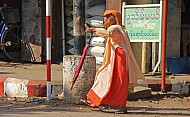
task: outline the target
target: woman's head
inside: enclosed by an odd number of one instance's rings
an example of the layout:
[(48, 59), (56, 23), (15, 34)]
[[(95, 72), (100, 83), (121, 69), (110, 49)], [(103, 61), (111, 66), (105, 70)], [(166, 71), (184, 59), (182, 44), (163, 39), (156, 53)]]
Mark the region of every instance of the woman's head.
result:
[(118, 11), (114, 10), (106, 10), (104, 13), (104, 25), (108, 27), (115, 24), (120, 25), (121, 25), (121, 15)]
[(115, 25), (116, 23), (115, 16), (113, 14), (109, 14), (105, 16), (104, 17), (104, 24), (107, 28), (108, 27), (112, 25)]

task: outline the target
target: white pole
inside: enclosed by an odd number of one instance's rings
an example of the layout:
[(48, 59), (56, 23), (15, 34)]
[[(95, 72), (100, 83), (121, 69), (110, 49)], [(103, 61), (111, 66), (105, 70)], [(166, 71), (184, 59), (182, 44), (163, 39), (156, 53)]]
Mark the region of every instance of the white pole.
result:
[[(158, 57), (158, 61), (154, 69), (153, 70), (152, 74), (154, 74), (158, 68), (158, 71), (160, 71), (159, 65), (161, 64), (161, 56), (162, 44), (161, 40), (162, 36), (160, 36), (159, 43), (159, 50)], [(160, 35), (162, 35), (162, 16), (163, 12), (162, 14), (163, 9), (162, 11), (163, 7), (162, 4), (163, 6), (163, 0), (160, 0)]]
[(64, 11), (65, 13), (64, 6), (64, 1), (66, 0), (62, 0), (62, 40), (63, 46), (62, 44), (63, 48), (63, 57), (65, 54), (65, 26), (64, 28), (65, 25), (64, 20), (65, 22)]
[(124, 12), (125, 8), (124, 10), (125, 2), (123, 2), (122, 5), (122, 25), (124, 25), (125, 21), (125, 17), (124, 14), (125, 16)]
[[(65, 49), (65, 28), (64, 26), (65, 22), (64, 24), (65, 19), (64, 14), (65, 9), (64, 8), (64, 4), (65, 0), (62, 0), (62, 35), (63, 49), (63, 66), (64, 64)], [(63, 72), (62, 70), (63, 76), (62, 75), (63, 83), (63, 97), (64, 95), (64, 84), (65, 80), (64, 79), (65, 77)], [(64, 70), (64, 67), (63, 68)]]
[(46, 0), (46, 68), (47, 72), (46, 70), (47, 74), (47, 99), (48, 101), (51, 100), (51, 34), (50, 21), (51, 17), (50, 19), (51, 12), (50, 14), (50, 0)]

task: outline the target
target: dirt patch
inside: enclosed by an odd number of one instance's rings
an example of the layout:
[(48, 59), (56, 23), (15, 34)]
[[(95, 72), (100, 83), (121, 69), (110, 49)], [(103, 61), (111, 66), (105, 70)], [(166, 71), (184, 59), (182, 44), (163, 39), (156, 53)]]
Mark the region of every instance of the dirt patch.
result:
[[(190, 116), (190, 97), (172, 95), (168, 96), (163, 96), (158, 94), (150, 97), (151, 98), (146, 98), (133, 101), (127, 101), (127, 105), (128, 115), (139, 116), (150, 117), (154, 116), (155, 117), (166, 116), (170, 117), (173, 116), (177, 117), (178, 116)], [(8, 110), (15, 109), (18, 111), (45, 111), (43, 110), (50, 111), (58, 111), (58, 110), (62, 111), (66, 111), (71, 113), (74, 111), (80, 113), (85, 113), (94, 112), (98, 114), (96, 115), (92, 114), (92, 117), (94, 116), (94, 117), (102, 113), (99, 108), (92, 108), (85, 105), (82, 105), (72, 104), (63, 99), (53, 99), (50, 101), (46, 101), (46, 98), (9, 98), (1, 97), (0, 100), (0, 108), (4, 110)], [(111, 107), (107, 106), (110, 109), (106, 112), (109, 113), (114, 113), (115, 109)]]

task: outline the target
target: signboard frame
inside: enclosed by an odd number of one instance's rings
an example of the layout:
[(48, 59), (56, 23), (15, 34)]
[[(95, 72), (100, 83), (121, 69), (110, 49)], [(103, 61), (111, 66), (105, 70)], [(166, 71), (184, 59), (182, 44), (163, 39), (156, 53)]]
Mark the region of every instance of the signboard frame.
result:
[[(162, 19), (162, 6), (161, 2), (160, 4), (150, 4), (134, 5), (126, 5), (124, 1), (123, 3), (122, 10), (122, 25), (126, 26), (126, 30), (127, 29), (130, 40), (130, 42), (160, 42), (161, 40), (161, 35)], [(129, 27), (125, 24), (126, 15), (125, 17), (126, 13), (126, 10), (134, 10), (135, 13), (135, 9), (138, 9), (136, 8), (141, 9), (139, 8), (144, 9), (145, 14), (148, 10), (146, 12), (146, 8), (147, 9), (151, 10), (155, 8), (155, 9), (159, 8), (159, 24), (158, 23), (158, 21), (156, 25), (159, 25), (158, 27), (160, 29), (155, 30), (158, 31), (153, 34), (158, 34), (159, 32), (159, 37), (158, 35), (156, 39), (154, 36), (154, 39), (149, 38), (148, 40), (146, 37), (142, 38), (142, 35), (141, 37), (143, 31), (142, 28), (143, 30), (142, 26), (143, 24), (147, 24), (144, 19), (144, 23), (139, 24), (141, 25), (140, 28), (136, 25), (138, 25), (137, 22), (137, 21), (142, 22), (142, 20), (137, 20), (135, 24), (134, 22), (136, 21), (133, 22), (132, 20), (132, 24), (133, 26), (135, 25), (142, 31), (138, 32), (133, 31), (134, 30), (131, 30), (136, 28), (131, 27), (127, 28)], [(137, 36), (137, 34), (140, 36), (135, 39), (131, 38), (133, 34), (134, 35), (136, 34)], [(155, 23), (150, 23), (152, 22), (148, 23), (148, 24), (152, 25), (151, 24), (155, 25)], [(133, 33), (129, 33), (132, 31)], [(128, 29), (131, 28), (133, 29)], [(150, 29), (149, 31), (151, 31)]]

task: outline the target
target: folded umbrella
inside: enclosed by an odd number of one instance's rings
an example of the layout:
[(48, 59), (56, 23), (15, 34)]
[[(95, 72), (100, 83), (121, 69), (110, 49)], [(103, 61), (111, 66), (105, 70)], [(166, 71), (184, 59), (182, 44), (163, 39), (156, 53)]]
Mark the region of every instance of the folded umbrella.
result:
[(84, 62), (84, 60), (86, 56), (86, 55), (88, 52), (89, 46), (90, 48), (90, 44), (92, 37), (93, 33), (91, 31), (90, 34), (89, 40), (83, 50), (82, 56), (81, 57), (79, 61), (79, 63), (77, 67), (72, 81), (72, 85), (70, 90), (72, 90), (73, 87), (76, 81), (81, 69)]

